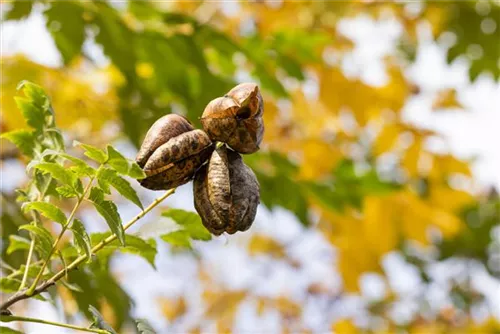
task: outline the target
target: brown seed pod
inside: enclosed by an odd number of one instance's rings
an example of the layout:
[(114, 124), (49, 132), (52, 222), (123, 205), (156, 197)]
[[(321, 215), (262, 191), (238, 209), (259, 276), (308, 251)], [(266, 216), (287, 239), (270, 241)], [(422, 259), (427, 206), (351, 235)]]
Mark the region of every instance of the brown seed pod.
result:
[(257, 207), (260, 201), (260, 191), (258, 182), (252, 170), (244, 164), (239, 154), (222, 146), (213, 152), (208, 164), (200, 168), (195, 175), (194, 183), (194, 201), (195, 207), (201, 218), (204, 225), (212, 234), (219, 235), (224, 232), (232, 234), (238, 231), (245, 231), (250, 227), (255, 218)]
[(194, 128), (188, 120), (182, 116), (175, 114), (169, 114), (162, 117), (155, 122), (148, 131), (137, 155), (136, 162), (143, 168), (149, 158), (155, 150), (170, 139), (188, 131), (194, 130)]
[(192, 179), (196, 170), (209, 158), (214, 146), (207, 134), (201, 130), (195, 130), (187, 120), (180, 116), (171, 114), (164, 117), (157, 121), (148, 132), (139, 152), (136, 159), (138, 163), (144, 170), (147, 176), (145, 179), (140, 180), (140, 184), (145, 187), (152, 190), (167, 190), (182, 185)]
[(213, 100), (208, 104), (203, 113), (201, 120), (203, 127), (213, 141), (220, 141), (225, 143), (239, 153), (252, 153), (257, 151), (262, 140), (264, 131), (264, 126), (262, 117), (263, 113), (263, 100), (257, 85), (250, 83), (243, 83), (230, 90), (224, 97), (220, 97)]

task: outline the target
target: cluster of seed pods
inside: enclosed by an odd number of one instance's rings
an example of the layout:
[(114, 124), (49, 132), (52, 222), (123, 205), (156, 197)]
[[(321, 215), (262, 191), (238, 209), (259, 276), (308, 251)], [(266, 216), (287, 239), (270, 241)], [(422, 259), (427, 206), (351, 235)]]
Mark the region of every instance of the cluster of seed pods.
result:
[(194, 178), (194, 203), (204, 225), (212, 234), (219, 235), (225, 232), (230, 234), (248, 229), (254, 221), (260, 198), (259, 184), (252, 170), (244, 164), (240, 154), (255, 153), (259, 148), (264, 132), (263, 118), (263, 100), (257, 85), (250, 83), (244, 83), (233, 88), (225, 95), (212, 100), (206, 107), (201, 118), (201, 122), (204, 130), (195, 129), (187, 119), (175, 114), (166, 115), (155, 122), (147, 133), (136, 158), (137, 163), (142, 167), (147, 177), (139, 181), (143, 187), (154, 190), (167, 190), (185, 184)]

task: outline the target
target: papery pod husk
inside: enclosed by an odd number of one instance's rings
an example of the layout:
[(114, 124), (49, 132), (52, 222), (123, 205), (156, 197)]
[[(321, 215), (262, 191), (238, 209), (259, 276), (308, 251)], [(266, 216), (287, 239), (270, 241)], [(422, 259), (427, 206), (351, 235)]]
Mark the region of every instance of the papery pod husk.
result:
[(182, 116), (175, 114), (169, 114), (162, 117), (155, 122), (148, 131), (136, 157), (136, 161), (140, 167), (144, 167), (147, 161), (154, 151), (169, 140), (186, 132), (194, 130), (194, 128), (188, 120)]
[(188, 182), (192, 179), (197, 169), (207, 160), (214, 149), (214, 145), (206, 133), (201, 130), (192, 130), (181, 134), (172, 138), (157, 148), (151, 155), (145, 164), (143, 169), (147, 176), (145, 179), (140, 180), (140, 184), (145, 187), (152, 190), (167, 190), (179, 186)]
[(208, 104), (203, 113), (201, 120), (204, 129), (213, 141), (220, 141), (225, 143), (235, 151), (246, 154), (256, 152), (260, 147), (262, 140), (264, 131), (263, 114), (263, 100), (257, 85), (250, 83), (245, 83), (237, 86), (230, 90), (224, 97), (220, 97), (213, 100)]
[(194, 191), (194, 201), (195, 207), (201, 218), (204, 226), (214, 235), (219, 235), (224, 232), (232, 234), (238, 231), (245, 231), (251, 226), (254, 220), (260, 199), (260, 188), (255, 175), (251, 169), (243, 163), (241, 156), (236, 152), (221, 146), (214, 151), (208, 163), (198, 170), (193, 183)]

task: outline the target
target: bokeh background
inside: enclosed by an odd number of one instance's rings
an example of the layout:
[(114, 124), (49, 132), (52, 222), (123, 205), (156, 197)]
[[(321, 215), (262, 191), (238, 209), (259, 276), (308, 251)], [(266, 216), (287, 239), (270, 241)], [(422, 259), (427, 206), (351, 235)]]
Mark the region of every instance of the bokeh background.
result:
[[(261, 205), (254, 225), (248, 232), (218, 237), (208, 242), (163, 240), (160, 236), (170, 230), (168, 219), (153, 213), (131, 231), (145, 238), (156, 238), (158, 251), (153, 262), (132, 254), (115, 253), (107, 262), (89, 266), (73, 274), (72, 280), (86, 291), (82, 294), (59, 285), (54, 303), (33, 300), (17, 306), (16, 313), (84, 325), (88, 303), (96, 306), (120, 333), (135, 333), (133, 319), (146, 318), (158, 333), (498, 333), (500, 329), (500, 148), (500, 5), (493, 1), (327, 1), (231, 1), (1, 1), (1, 132), (26, 126), (14, 102), (17, 83), (25, 78), (44, 87), (53, 101), (57, 122), (69, 144), (76, 139), (102, 148), (110, 142), (132, 159), (147, 129), (158, 117), (171, 112), (185, 115), (196, 124), (206, 104), (239, 82), (258, 82), (265, 100), (265, 138), (260, 152), (244, 158), (257, 175), (261, 185)], [(9, 233), (25, 221), (16, 204), (14, 189), (26, 183), (25, 160), (11, 144), (1, 141), (2, 208), (2, 266), (19, 264), (25, 254), (5, 254)], [(194, 210), (190, 183), (165, 202), (164, 206)], [(91, 232), (105, 231), (107, 226), (88, 209), (81, 216)], [(25, 333), (65, 333), (61, 329), (33, 324), (22, 324)], [(137, 209), (117, 198), (123, 219), (137, 215)], [(159, 194), (136, 187), (146, 204)]]

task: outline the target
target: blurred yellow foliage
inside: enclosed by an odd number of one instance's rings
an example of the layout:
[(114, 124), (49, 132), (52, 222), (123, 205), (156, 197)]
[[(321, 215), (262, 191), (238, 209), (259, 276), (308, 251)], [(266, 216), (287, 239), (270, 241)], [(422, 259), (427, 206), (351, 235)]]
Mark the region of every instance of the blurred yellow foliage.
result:
[(52, 100), (53, 107), (57, 112), (57, 123), (62, 129), (71, 130), (83, 136), (99, 130), (107, 121), (115, 121), (117, 117), (118, 98), (115, 89), (116, 82), (112, 81), (116, 76), (111, 68), (102, 70), (90, 68), (82, 62), (77, 62), (69, 68), (52, 68), (35, 63), (21, 56), (2, 57), (2, 79), (0, 96), (2, 115), (2, 130), (10, 130), (26, 127), (25, 123), (12, 97), (17, 96), (16, 87), (21, 80), (29, 80), (43, 86)]
[(248, 247), (249, 254), (255, 256), (255, 255), (264, 254), (277, 258), (281, 258), (285, 257), (286, 253), (284, 247), (272, 238), (264, 235), (258, 234), (253, 234), (249, 242)]
[(454, 89), (449, 89), (439, 92), (433, 104), (433, 109), (460, 108), (458, 109), (463, 108), (463, 107), (457, 99), (457, 91)]
[(169, 322), (173, 322), (176, 319), (184, 314), (187, 310), (185, 298), (181, 297), (172, 300), (167, 298), (162, 297), (158, 299), (158, 303), (160, 307), (162, 313), (166, 318)]
[(347, 319), (344, 319), (339, 321), (332, 324), (332, 332), (335, 334), (353, 334), (358, 333), (358, 331), (357, 327), (353, 324), (351, 320)]

